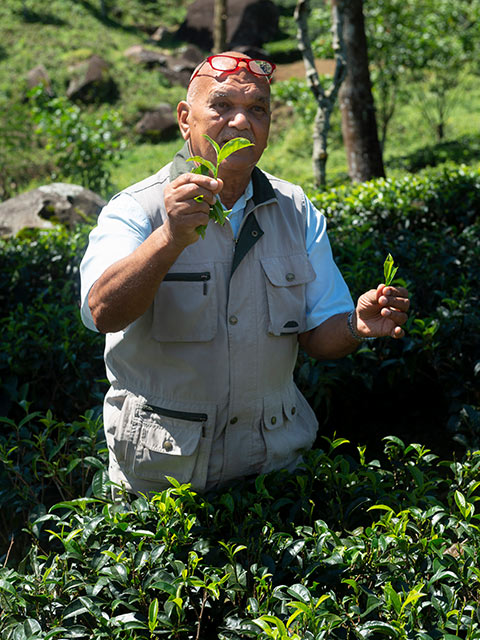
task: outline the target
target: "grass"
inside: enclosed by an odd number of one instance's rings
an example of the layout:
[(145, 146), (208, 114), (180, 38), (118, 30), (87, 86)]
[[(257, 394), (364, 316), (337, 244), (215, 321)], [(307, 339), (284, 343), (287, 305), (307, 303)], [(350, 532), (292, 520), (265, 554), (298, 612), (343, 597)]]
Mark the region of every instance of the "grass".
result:
[(177, 150), (182, 146), (183, 142), (180, 135), (172, 141), (155, 144), (157, 145), (144, 143), (129, 146), (121, 163), (112, 173), (113, 191), (114, 193), (154, 173), (170, 161)]
[[(181, 137), (167, 143), (152, 144), (138, 141), (133, 133), (133, 126), (144, 110), (165, 102), (174, 107), (184, 96), (184, 87), (171, 87), (159, 72), (141, 67), (126, 59), (125, 50), (136, 44), (152, 47), (145, 27), (147, 23), (152, 29), (161, 24), (178, 25), (184, 17), (189, 0), (164, 0), (160, 3), (136, 0), (117, 0), (111, 3), (108, 17), (101, 16), (100, 3), (95, 0), (24, 0), (25, 13), (19, 0), (5, 0), (0, 6), (0, 60), (2, 64), (0, 76), (0, 107), (13, 98), (21, 101), (26, 72), (37, 64), (43, 64), (51, 76), (54, 89), (59, 95), (65, 91), (70, 65), (94, 53), (105, 57), (111, 65), (122, 97), (112, 107), (120, 112), (128, 142), (128, 148), (120, 164), (113, 172), (113, 189), (120, 189), (154, 172), (169, 160), (182, 143)], [(312, 123), (297, 116), (285, 116), (285, 112), (274, 110), (272, 132), (269, 145), (259, 165), (265, 170), (308, 188), (313, 185), (312, 156)], [(384, 157), (388, 174), (393, 174), (405, 168), (405, 162), (399, 160), (427, 147), (434, 156), (437, 148), (434, 129), (424, 116), (420, 107), (426, 101), (419, 86), (409, 101), (399, 105), (390, 126)], [(464, 74), (447, 122), (445, 145), (441, 148), (443, 156), (458, 159), (469, 144), (468, 136), (480, 131), (480, 88), (476, 76)], [(332, 117), (327, 175), (328, 184), (333, 185), (348, 179), (346, 156), (342, 141), (340, 113), (337, 107)], [(22, 186), (22, 190), (45, 182), (45, 175), (41, 174)], [(464, 156), (471, 162), (476, 162), (476, 147)], [(0, 131), (9, 124), (0, 118)]]

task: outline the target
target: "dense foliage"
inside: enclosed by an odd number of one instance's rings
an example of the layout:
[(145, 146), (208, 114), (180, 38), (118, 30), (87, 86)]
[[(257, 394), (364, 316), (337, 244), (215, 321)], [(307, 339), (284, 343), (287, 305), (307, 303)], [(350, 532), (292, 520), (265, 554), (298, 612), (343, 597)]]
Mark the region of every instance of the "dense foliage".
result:
[[(382, 267), (385, 256), (390, 252), (400, 266), (397, 280), (407, 285), (412, 296), (412, 307), (405, 340), (399, 342), (382, 340), (362, 348), (359, 354), (340, 363), (304, 363), (299, 379), (321, 415), (329, 415), (344, 436), (351, 427), (357, 437), (373, 443), (379, 433), (386, 435), (391, 430), (408, 438), (420, 429), (429, 443), (449, 447), (445, 439), (447, 425), (452, 430), (458, 423), (458, 415), (468, 406), (479, 409), (478, 385), (480, 370), (480, 313), (475, 283), (480, 276), (480, 223), (478, 217), (480, 206), (480, 172), (466, 167), (442, 166), (422, 173), (398, 179), (383, 179), (313, 195), (316, 204), (329, 218), (329, 233), (337, 261), (353, 293), (358, 294), (382, 281)], [(357, 414), (370, 416), (364, 427), (355, 418)], [(370, 411), (373, 393), (376, 411)], [(392, 401), (397, 409), (392, 416)], [(475, 442), (478, 447), (478, 433)]]
[(26, 232), (15, 238), (0, 240), (0, 306), (2, 310), (0, 320), (0, 412), (6, 416), (16, 415), (14, 403), (27, 399), (34, 404), (36, 410), (46, 411), (53, 406), (56, 417), (68, 420), (100, 402), (103, 388), (101, 381), (105, 377), (102, 359), (102, 339), (85, 328), (80, 321), (79, 312), (80, 291), (78, 270), (79, 264), (86, 247), (89, 228), (87, 224), (73, 232), (61, 227), (52, 232)]
[(43, 87), (39, 86), (32, 90), (28, 96), (31, 103), (31, 117), (36, 126), (35, 132), (40, 138), (54, 165), (50, 177), (52, 181), (68, 180), (100, 193), (106, 193), (111, 185), (111, 171), (120, 160), (124, 145), (123, 141), (118, 139), (118, 133), (122, 125), (117, 112), (111, 111), (91, 115), (82, 111), (79, 106), (71, 103), (64, 97), (53, 98), (46, 93)]
[(421, 640), (480, 638), (479, 528), (476, 504), (480, 496), (480, 417), (478, 393), (480, 321), (475, 284), (479, 277), (480, 171), (462, 167), (443, 166), (400, 179), (382, 180), (311, 195), (328, 217), (333, 251), (354, 295), (382, 280), (384, 258), (389, 251), (400, 266), (396, 281), (406, 283), (412, 292), (412, 314), (404, 341), (380, 340), (362, 346), (358, 353), (338, 362), (315, 363), (302, 356), (296, 378), (320, 417), (320, 437), (298, 473), (277, 472), (200, 497), (177, 483), (151, 500), (127, 497), (112, 504), (105, 467), (106, 454), (99, 408), (103, 391), (102, 338), (81, 327), (78, 305), (78, 265), (85, 247), (89, 224), (69, 233), (62, 229), (32, 232), (1, 243), (1, 344), (0, 499), (2, 559), (0, 573), (0, 635), (4, 640), (62, 638), (116, 638), (126, 640), (161, 637), (238, 639), (251, 637), (305, 640), (327, 638), (417, 638)]
[(420, 444), (406, 447), (401, 440), (391, 437), (386, 440), (387, 463), (383, 467), (375, 460), (367, 460), (364, 448), (355, 460), (336, 452), (343, 440), (332, 441), (326, 451), (311, 451), (302, 470), (293, 475), (277, 472), (203, 498), (177, 483), (149, 501), (143, 497), (112, 503), (105, 498), (106, 488), (97, 475), (93, 497), (61, 502), (48, 512), (37, 511), (28, 526), (34, 541), (30, 553), (21, 568), (1, 570), (0, 590), (2, 638), (55, 638), (136, 639), (154, 637), (236, 640), (255, 637), (304, 640), (378, 637), (432, 639), (480, 638), (480, 572), (478, 568), (480, 537), (475, 505), (478, 500), (480, 461), (478, 452), (467, 457), (464, 463), (442, 463)]

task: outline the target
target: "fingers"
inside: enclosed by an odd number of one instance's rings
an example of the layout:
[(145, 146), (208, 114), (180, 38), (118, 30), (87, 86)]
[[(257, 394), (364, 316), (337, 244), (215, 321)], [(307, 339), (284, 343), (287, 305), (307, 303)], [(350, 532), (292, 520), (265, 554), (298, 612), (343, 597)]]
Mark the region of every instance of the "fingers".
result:
[(189, 173), (191, 174), (184, 174), (168, 185), (165, 190), (165, 199), (167, 210), (175, 208), (185, 211), (188, 209), (207, 212), (210, 205), (213, 205), (216, 199), (216, 195), (221, 190), (223, 183), (219, 180), (213, 179), (207, 176), (203, 176)]
[(394, 310), (390, 308), (382, 308), (380, 313), (383, 318), (387, 318), (391, 320), (396, 326), (406, 324), (408, 317), (407, 313)]
[(378, 304), (382, 307), (387, 307), (391, 309), (407, 312), (410, 306), (410, 302), (407, 289), (400, 287), (395, 287), (380, 285), (377, 289), (377, 298)]
[(408, 320), (408, 312), (410, 305), (408, 290), (403, 287), (398, 287), (379, 285), (377, 291), (378, 303), (381, 307), (380, 313), (383, 318), (391, 321), (393, 327), (390, 334), (392, 338), (397, 339), (403, 338), (405, 333), (402, 327)]
[(402, 326), (408, 321), (408, 312), (410, 305), (410, 301), (408, 291), (404, 287), (388, 286), (381, 284), (377, 288), (366, 292), (358, 299), (357, 308), (357, 313), (358, 321), (367, 334), (379, 337), (384, 336), (390, 336), (396, 339), (402, 338), (405, 334)]
[(395, 339), (400, 339), (404, 337), (405, 335), (405, 333), (403, 329), (399, 326), (395, 326), (391, 334), (391, 337)]
[(196, 173), (184, 173), (171, 183), (171, 187), (182, 199), (190, 197), (194, 197), (198, 195), (202, 195), (213, 204), (216, 195), (222, 190), (223, 184), (222, 180), (200, 175)]
[(176, 246), (184, 247), (198, 240), (199, 235), (196, 229), (200, 226), (208, 225), (210, 206), (215, 203), (216, 195), (223, 187), (223, 182), (210, 177), (197, 174), (187, 173), (180, 176), (165, 187), (164, 194), (164, 200), (168, 218), (165, 224), (169, 237)]

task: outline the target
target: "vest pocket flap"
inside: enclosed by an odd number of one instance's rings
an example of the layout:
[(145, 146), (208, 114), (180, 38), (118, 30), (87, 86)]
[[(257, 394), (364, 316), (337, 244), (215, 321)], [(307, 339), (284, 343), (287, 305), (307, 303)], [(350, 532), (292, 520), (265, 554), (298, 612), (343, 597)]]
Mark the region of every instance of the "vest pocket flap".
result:
[(202, 433), (202, 424), (198, 423), (192, 423), (186, 424), (163, 417), (159, 423), (148, 422), (143, 425), (141, 437), (142, 443), (149, 450), (155, 452), (173, 456), (191, 456), (198, 447)]
[(305, 330), (306, 322), (306, 285), (315, 279), (315, 272), (306, 254), (295, 254), (290, 256), (262, 258), (261, 263), (266, 276), (265, 281), (268, 310), (268, 325), (267, 330), (270, 335), (281, 336), (301, 333)]
[(283, 409), (282, 394), (279, 392), (269, 395), (264, 398), (264, 425), (267, 430), (274, 430), (281, 426), (284, 420)]
[(303, 254), (298, 254), (289, 256), (262, 258), (261, 261), (263, 269), (268, 279), (273, 286), (282, 287), (289, 287), (302, 284), (305, 284), (314, 280), (316, 275), (307, 255)]

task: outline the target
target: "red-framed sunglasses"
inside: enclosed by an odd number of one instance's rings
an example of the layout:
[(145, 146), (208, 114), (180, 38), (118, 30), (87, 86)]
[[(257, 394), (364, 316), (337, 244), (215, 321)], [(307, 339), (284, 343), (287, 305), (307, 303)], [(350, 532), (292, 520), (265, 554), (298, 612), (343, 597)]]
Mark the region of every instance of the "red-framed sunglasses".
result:
[(270, 82), (276, 66), (275, 64), (263, 59), (252, 59), (222, 54), (214, 54), (205, 59), (195, 71), (190, 79), (189, 85), (198, 74), (205, 63), (208, 63), (214, 70), (229, 74), (237, 71), (240, 67), (240, 63), (243, 63), (252, 74), (260, 77), (264, 77)]

